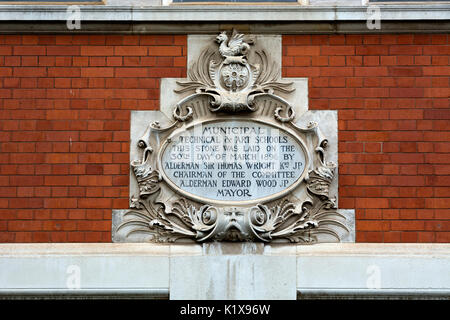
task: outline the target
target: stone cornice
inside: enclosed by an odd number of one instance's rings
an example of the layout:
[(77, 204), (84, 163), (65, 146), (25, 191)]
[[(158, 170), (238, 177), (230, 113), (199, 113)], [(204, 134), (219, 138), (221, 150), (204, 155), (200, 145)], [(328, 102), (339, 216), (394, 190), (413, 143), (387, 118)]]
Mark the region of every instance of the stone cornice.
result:
[(235, 5), (181, 6), (156, 6), (150, 7), (81, 5), (81, 30), (67, 30), (65, 21), (68, 16), (66, 5), (0, 5), (0, 33), (15, 33), (19, 32), (52, 33), (214, 33), (231, 24), (251, 32), (292, 34), (299, 33), (375, 33), (408, 32), (448, 32), (450, 28), (450, 4), (377, 5), (381, 11), (381, 30), (368, 30), (365, 23), (368, 18), (367, 7), (363, 6), (295, 6), (291, 5), (277, 6), (258, 5), (248, 6)]
[[(160, 6), (144, 7), (122, 6), (80, 5), (82, 20), (89, 21), (106, 21), (121, 22), (125, 21), (146, 22), (225, 22), (236, 21), (255, 22), (262, 21), (281, 22), (304, 21), (358, 21), (367, 19), (367, 6), (294, 6), (290, 5), (276, 6), (255, 5), (251, 6), (218, 5), (192, 6)], [(386, 21), (393, 20), (450, 20), (450, 4), (425, 4), (421, 5), (412, 4), (408, 5), (377, 5), (381, 11), (382, 20)], [(0, 21), (57, 21), (66, 20), (67, 14), (67, 6), (61, 5), (0, 5)]]

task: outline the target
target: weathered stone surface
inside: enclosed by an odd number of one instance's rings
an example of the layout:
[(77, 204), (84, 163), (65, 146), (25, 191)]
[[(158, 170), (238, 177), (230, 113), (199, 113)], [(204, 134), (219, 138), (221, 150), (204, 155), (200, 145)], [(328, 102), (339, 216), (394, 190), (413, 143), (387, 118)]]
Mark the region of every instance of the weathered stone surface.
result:
[(170, 270), (170, 298), (176, 300), (184, 299), (203, 300), (242, 300), (246, 299), (269, 300), (296, 300), (296, 289), (294, 284), (296, 280), (296, 262), (294, 256), (272, 256), (262, 255), (261, 244), (248, 243), (238, 244), (214, 243), (212, 244), (204, 244), (204, 255), (195, 257), (175, 257), (171, 259)]
[[(207, 297), (217, 298), (226, 296), (233, 298), (254, 299), (264, 297), (278, 299), (282, 296), (286, 299), (296, 299), (292, 292), (292, 282), (300, 297), (332, 296), (361, 297), (368, 295), (377, 298), (387, 297), (424, 299), (429, 298), (447, 298), (450, 294), (450, 277), (447, 271), (450, 260), (450, 244), (382, 244), (354, 243), (318, 244), (313, 246), (245, 243), (209, 243), (204, 246), (198, 244), (182, 245), (87, 243), (46, 243), (42, 244), (0, 244), (0, 297), (26, 296), (30, 297), (96, 295), (108, 297), (131, 297), (139, 295), (148, 298), (169, 298), (169, 290), (171, 298), (200, 299)], [(227, 265), (231, 266), (229, 274), (244, 282), (227, 288), (225, 274), (217, 274), (217, 282), (209, 272), (227, 271)], [(273, 288), (263, 274), (270, 276), (275, 282)], [(195, 292), (197, 284), (203, 288), (205, 292)], [(266, 293), (261, 293), (262, 288), (275, 291)], [(200, 281), (192, 287), (195, 279)], [(280, 294), (281, 288), (288, 290)], [(80, 282), (75, 281), (78, 274)], [(279, 274), (288, 271), (286, 275)], [(231, 283), (236, 284), (231, 277)], [(250, 288), (256, 292), (249, 292)]]

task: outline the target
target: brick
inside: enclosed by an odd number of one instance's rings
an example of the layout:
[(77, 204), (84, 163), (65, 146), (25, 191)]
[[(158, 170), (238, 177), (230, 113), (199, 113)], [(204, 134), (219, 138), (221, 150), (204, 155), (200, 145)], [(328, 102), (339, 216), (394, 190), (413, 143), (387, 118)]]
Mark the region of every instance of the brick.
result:
[(50, 242), (51, 237), (51, 233), (47, 232), (34, 232), (33, 235), (33, 242)]
[(22, 42), (22, 37), (19, 35), (2, 35), (3, 43), (8, 44), (21, 44)]
[(9, 200), (4, 198), (0, 198), (0, 208), (9, 208)]
[(449, 58), (446, 56), (428, 56), (429, 59), (430, 57), (431, 63), (427, 63), (429, 64), (436, 65), (448, 66), (449, 62)]
[(450, 55), (450, 45), (435, 45), (431, 46), (423, 46), (423, 54), (426, 55)]
[(401, 232), (385, 232), (383, 235), (383, 242), (388, 243), (396, 243), (401, 242)]
[(106, 67), (91, 67), (89, 68), (82, 68), (81, 71), (81, 77), (103, 77), (101, 78), (109, 77), (113, 77), (114, 75), (114, 68)]
[(78, 154), (66, 153), (50, 153), (45, 155), (45, 162), (48, 163), (76, 163), (78, 158)]
[[(34, 192), (34, 188), (32, 187), (23, 187), (21, 186), (17, 188), (17, 197), (33, 197)], [(19, 214), (18, 217), (19, 219)]]
[(76, 67), (51, 67), (49, 68), (48, 69), (48, 76), (51, 77), (63, 77), (67, 78), (76, 77), (80, 77), (81, 73), (80, 68)]
[(289, 46), (285, 49), (287, 49), (286, 54), (288, 56), (316, 56), (320, 54), (320, 46)]
[(388, 72), (389, 70), (389, 76), (397, 77), (400, 76), (411, 77), (415, 77), (422, 76), (422, 68), (420, 67), (397, 67), (391, 66), (393, 67), (389, 67)]
[(425, 66), (423, 67), (422, 68), (424, 77), (425, 76), (448, 76), (450, 73), (450, 67), (448, 66), (428, 66), (430, 67)]
[(148, 97), (149, 90), (147, 89), (117, 89), (115, 90), (114, 91), (114, 97), (117, 98), (128, 99), (126, 98), (133, 99), (147, 99)]
[(128, 208), (129, 206), (129, 200), (125, 198), (123, 199), (113, 199), (113, 206), (116, 208)]
[(437, 163), (441, 164), (441, 163), (445, 164), (450, 163), (450, 158), (442, 155), (443, 154), (425, 154), (425, 163)]
[[(389, 46), (389, 54), (392, 55), (422, 55), (422, 48), (424, 47), (417, 45), (393, 45)], [(424, 51), (423, 54), (426, 55), (430, 55)]]
[(389, 155), (392, 162), (393, 163), (397, 164), (418, 163), (423, 163), (424, 161), (424, 155), (420, 153), (405, 153), (407, 154), (401, 153), (394, 153)]
[(160, 78), (169, 77), (184, 77), (185, 73), (184, 68), (179, 68), (159, 67), (152, 67), (154, 68), (149, 68), (149, 76), (152, 77), (162, 77)]
[(443, 142), (439, 142), (434, 144), (434, 151), (440, 153), (450, 153), (450, 143)]
[(423, 140), (426, 141), (434, 141), (438, 142), (441, 141), (446, 142), (450, 140), (450, 133), (448, 132), (441, 131), (437, 131), (435, 132), (424, 132), (423, 135)]
[(43, 223), (39, 221), (27, 220), (17, 220), (15, 221), (8, 221), (8, 231), (31, 231), (40, 230), (42, 224)]
[(355, 89), (351, 88), (321, 88), (320, 91), (320, 96), (325, 97), (342, 98), (349, 97), (353, 97), (354, 95)]
[(397, 56), (397, 65), (405, 66), (409, 65), (413, 65), (414, 63), (414, 56), (403, 56), (399, 55), (401, 56)]
[(366, 44), (379, 44), (381, 40), (380, 35), (369, 35), (365, 34), (364, 36), (363, 34), (363, 43)]
[(111, 199), (103, 198), (83, 198), (78, 200), (78, 207), (81, 208), (112, 208), (111, 204), (112, 205)]
[(409, 198), (406, 197), (402, 198), (395, 198), (391, 199), (391, 207), (394, 208), (424, 208), (425, 203), (424, 199), (420, 198)]
[(353, 68), (349, 67), (322, 67), (324, 68), (320, 68), (320, 76), (325, 76), (338, 77), (343, 76), (341, 77), (349, 76), (353, 76)]
[(311, 44), (316, 45), (325, 45), (329, 44), (329, 38), (331, 38), (327, 35), (316, 35), (318, 36), (311, 37)]
[(390, 142), (391, 141), (419, 141), (423, 140), (424, 134), (423, 136), (422, 132), (417, 132), (403, 131), (401, 132), (389, 132), (388, 134)]
[(24, 56), (28, 55), (37, 56), (42, 55), (46, 55), (46, 47), (44, 46), (15, 46), (13, 47), (14, 55), (19, 55)]
[(355, 95), (360, 97), (379, 98), (384, 97), (388, 97), (389, 95), (389, 89), (385, 88), (359, 88), (355, 89)]
[[(117, 56), (146, 56), (147, 54), (147, 47), (139, 46), (116, 46), (114, 49), (114, 55)], [(181, 48), (177, 47), (180, 53), (181, 53)], [(171, 48), (173, 47), (169, 47), (167, 48)]]
[(43, 205), (43, 200), (38, 198), (12, 198), (14, 199), (9, 199), (9, 208), (41, 208)]
[(417, 165), (413, 164), (409, 164), (411, 165), (401, 165), (400, 168), (400, 174), (405, 175), (407, 175), (412, 176), (417, 175)]
[(71, 119), (73, 120), (78, 119), (78, 112), (73, 110), (47, 110), (46, 113), (46, 119), (51, 120)]
[[(434, 217), (434, 211), (436, 210), (430, 209), (417, 209), (417, 218), (420, 219), (433, 219)], [(436, 216), (437, 219), (439, 219), (439, 216)]]
[(117, 176), (112, 178), (112, 185), (117, 186), (128, 186), (129, 181), (129, 177), (127, 176)]
[(401, 241), (405, 243), (413, 243), (417, 242), (417, 236), (418, 238), (417, 232), (401, 232)]
[(398, 221), (395, 220), (391, 221), (391, 230), (396, 231), (404, 231), (411, 230), (411, 231), (415, 230), (420, 231), (424, 229), (424, 222), (422, 221), (412, 221), (408, 220), (404, 221)]
[(80, 47), (78, 46), (66, 46), (60, 45), (58, 46), (48, 46), (46, 47), (48, 56), (75, 56), (80, 54)]
[(375, 153), (381, 152), (382, 143), (376, 143), (378, 142), (370, 143), (366, 142), (365, 144), (364, 142), (364, 152)]
[(26, 176), (11, 176), (9, 179), (9, 185), (12, 186), (40, 186), (43, 184), (44, 178), (40, 176), (30, 176), (24, 175)]
[[(184, 36), (180, 36), (164, 35), (165, 36), (157, 35), (159, 36), (151, 35), (144, 35), (139, 37), (139, 44), (142, 45), (165, 45), (180, 44), (184, 44), (185, 42), (185, 38)], [(178, 39), (176, 44), (174, 38)]]
[(415, 142), (402, 142), (404, 143), (400, 144), (400, 152), (417, 152), (417, 143)]
[(176, 57), (182, 55), (182, 47), (176, 46), (150, 46), (152, 47), (148, 47), (148, 55), (151, 56), (164, 56), (162, 57), (168, 56), (172, 56)]
[(115, 76), (118, 77), (129, 77), (133, 78), (144, 77), (148, 77), (149, 75), (149, 70), (146, 68), (119, 68), (115, 70)]
[(435, 220), (433, 221), (425, 221), (425, 230), (428, 231), (443, 231), (448, 230), (450, 229), (450, 225), (448, 220), (442, 221), (444, 220)]
[[(325, 56), (312, 56), (307, 58), (311, 58), (311, 66), (328, 66), (329, 62), (329, 57)], [(294, 57), (297, 58), (298, 58), (298, 56)]]
[(349, 143), (341, 143), (339, 146), (339, 151), (342, 152), (362, 152), (364, 147), (363, 143), (347, 142)]
[(112, 161), (112, 154), (110, 153), (105, 153), (101, 154), (95, 153), (83, 153), (78, 155), (78, 162), (81, 163), (111, 163)]
[(363, 64), (366, 66), (378, 66), (380, 63), (380, 57), (378, 56), (364, 56), (363, 59)]
[(187, 63), (187, 61), (186, 57), (182, 56), (183, 57), (174, 57), (173, 60), (173, 66), (176, 67), (185, 67)]
[(392, 176), (391, 178), (390, 185), (395, 186), (421, 186), (425, 185), (425, 178), (422, 176), (405, 176), (401, 175), (403, 176)]
[(83, 56), (110, 56), (114, 55), (114, 47), (112, 46), (81, 46), (81, 49), (80, 54)]
[(417, 128), (416, 123), (418, 122), (415, 120), (400, 120), (396, 123), (398, 123), (398, 130), (416, 130)]
[(356, 175), (356, 180), (355, 184), (357, 185), (364, 186), (371, 186), (384, 185), (388, 185), (389, 181), (389, 177), (385, 176), (377, 175), (368, 175), (366, 176), (362, 175), (358, 175), (357, 177)]
[(445, 34), (434, 34), (432, 35), (431, 36), (431, 43), (434, 44), (447, 44), (447, 35)]
[(418, 232), (418, 237), (417, 242), (424, 243), (430, 243), (435, 242), (435, 234), (432, 232)]
[(379, 242), (383, 242), (383, 237), (384, 233), (382, 232), (364, 232), (365, 242), (375, 242), (373, 243)]
[(355, 46), (355, 54), (358, 55), (362, 55), (366, 56), (375, 55), (375, 56), (382, 55), (388, 55), (389, 50), (389, 46), (377, 45), (364, 45), (362, 46)]
[(362, 44), (363, 39), (362, 35), (345, 34), (345, 43), (348, 44), (353, 44), (351, 45), (358, 44)]
[(72, 57), (70, 57), (62, 56), (64, 57), (58, 56), (56, 57), (55, 58), (55, 66), (72, 66)]
[(111, 186), (112, 184), (112, 177), (110, 176), (96, 175), (88, 175), (84, 176), (80, 176), (79, 179), (79, 185), (82, 186)]
[(429, 199), (425, 199), (425, 206), (428, 208), (438, 208), (445, 209), (450, 207), (450, 198), (433, 198)]
[(17, 189), (14, 187), (0, 187), (0, 197), (16, 197), (17, 195)]
[(450, 119), (450, 110), (443, 110), (436, 109), (432, 110), (424, 110), (423, 114), (423, 118), (426, 119)]
[(76, 176), (46, 176), (43, 184), (47, 186), (76, 186), (78, 183), (78, 177)]
[(16, 77), (43, 77), (47, 76), (47, 69), (44, 67), (15, 67), (13, 70), (13, 76)]
[(85, 242), (85, 234), (82, 232), (68, 232), (67, 235), (67, 241), (70, 242)]
[(80, 133), (80, 141), (111, 141), (113, 133), (109, 131), (85, 131)]
[(379, 66), (377, 67), (372, 66), (368, 67), (355, 67), (354, 70), (355, 74), (353, 75), (360, 77), (371, 77), (388, 76), (388, 68), (384, 66)]
[(52, 198), (50, 199), (45, 199), (44, 203), (44, 207), (47, 208), (76, 208), (77, 206), (77, 199), (75, 198)]
[(388, 230), (389, 224), (389, 222), (376, 220), (357, 220), (356, 223), (356, 229), (359, 231), (381, 231)]
[(320, 51), (322, 55), (333, 55), (331, 56), (338, 55), (354, 55), (355, 53), (355, 47), (353, 46), (320, 46)]

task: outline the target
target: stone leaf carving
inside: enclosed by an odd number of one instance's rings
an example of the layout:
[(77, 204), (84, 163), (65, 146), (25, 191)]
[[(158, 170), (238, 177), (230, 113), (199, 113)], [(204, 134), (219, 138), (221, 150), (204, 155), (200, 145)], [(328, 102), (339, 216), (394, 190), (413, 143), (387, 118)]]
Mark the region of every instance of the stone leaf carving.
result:
[[(348, 231), (343, 222), (346, 218), (338, 213), (334, 199), (330, 197), (329, 190), (337, 165), (324, 161), (328, 142), (321, 132), (318, 123), (310, 122), (305, 129), (295, 124), (295, 113), (290, 103), (277, 94), (281, 92), (288, 94), (292, 91), (289, 84), (279, 80), (279, 67), (272, 62), (264, 50), (256, 51), (251, 62), (249, 57), (254, 41), (234, 30), (230, 38), (225, 31), (217, 36), (216, 43), (202, 51), (197, 61), (188, 69), (188, 80), (178, 82), (180, 89), (174, 93), (187, 95), (174, 107), (172, 123), (164, 127), (155, 122), (150, 124), (137, 145), (142, 151), (142, 157), (130, 163), (140, 192), (131, 198), (131, 209), (126, 212), (114, 232), (122, 234), (124, 239), (132, 239), (133, 235), (139, 233), (147, 234), (149, 241), (160, 242), (189, 241), (246, 241), (316, 243), (320, 234), (327, 234), (336, 241), (341, 240), (337, 229)], [(166, 181), (162, 172), (160, 154), (164, 144), (170, 143), (176, 132), (183, 132), (190, 126), (215, 121), (225, 120), (230, 118), (264, 123), (293, 135), (303, 147), (306, 155), (305, 169), (300, 182), (291, 192), (277, 197), (269, 196), (255, 203), (213, 203), (176, 190)]]
[[(227, 112), (232, 113), (245, 111), (250, 112), (256, 110), (255, 98), (264, 95), (272, 95), (278, 99), (286, 109), (290, 109), (288, 119), (292, 120), (294, 116), (291, 105), (282, 98), (274, 95), (274, 89), (284, 92), (292, 92), (291, 83), (279, 82), (279, 71), (277, 67), (268, 57), (265, 51), (255, 52), (259, 60), (254, 64), (249, 63), (247, 55), (253, 41), (244, 39), (244, 35), (234, 31), (230, 39), (224, 31), (215, 39), (219, 44), (218, 50), (207, 48), (200, 55), (199, 59), (188, 72), (188, 81), (177, 82), (182, 88), (175, 93), (182, 93), (190, 91), (196, 91), (178, 103), (174, 113), (176, 120), (184, 121), (188, 119), (190, 109), (184, 105), (199, 95), (205, 95), (211, 98), (209, 107), (212, 112)], [(277, 113), (281, 113), (281, 108)]]

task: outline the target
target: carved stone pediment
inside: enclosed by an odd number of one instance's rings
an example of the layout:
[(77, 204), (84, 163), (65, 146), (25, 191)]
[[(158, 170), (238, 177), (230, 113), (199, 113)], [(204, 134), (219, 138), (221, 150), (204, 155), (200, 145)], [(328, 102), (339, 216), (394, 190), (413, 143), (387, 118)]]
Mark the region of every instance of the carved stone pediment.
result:
[(330, 196), (330, 187), (335, 175), (336, 164), (325, 160), (328, 141), (323, 135), (317, 122), (311, 121), (304, 127), (297, 125), (293, 102), (287, 98), (293, 93), (292, 83), (281, 81), (279, 69), (265, 50), (257, 50), (249, 57), (255, 41), (234, 31), (230, 37), (224, 32), (217, 36), (216, 41), (202, 51), (188, 71), (188, 79), (177, 82), (178, 88), (172, 93), (182, 96), (173, 108), (171, 123), (163, 125), (156, 121), (151, 122), (138, 142), (141, 155), (130, 163), (139, 191), (131, 198), (131, 208), (122, 214), (119, 221), (114, 225), (113, 235), (125, 241), (137, 233), (147, 235), (147, 241), (161, 242), (184, 241), (272, 241), (310, 243), (317, 243), (319, 234), (325, 234), (339, 242), (342, 232), (348, 231), (342, 214), (338, 213), (334, 198)]

